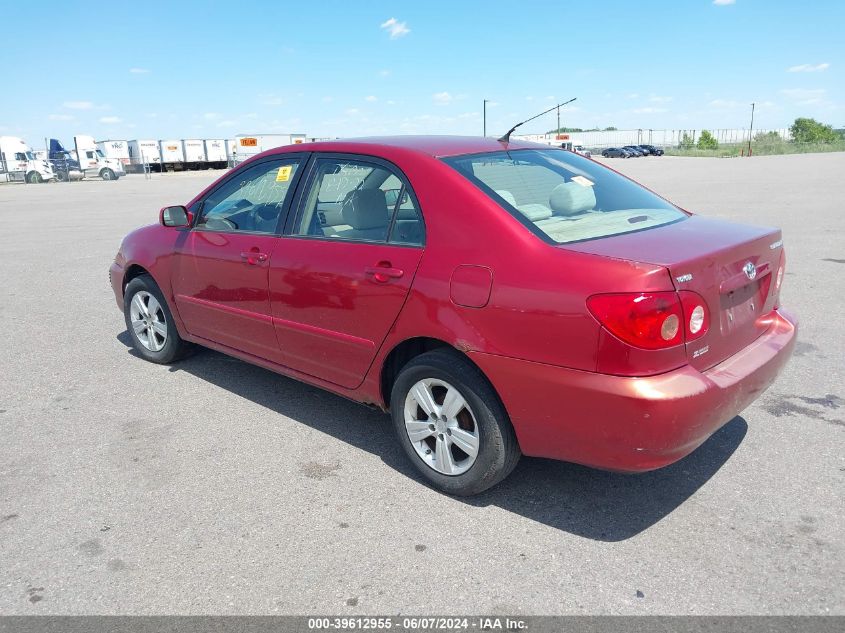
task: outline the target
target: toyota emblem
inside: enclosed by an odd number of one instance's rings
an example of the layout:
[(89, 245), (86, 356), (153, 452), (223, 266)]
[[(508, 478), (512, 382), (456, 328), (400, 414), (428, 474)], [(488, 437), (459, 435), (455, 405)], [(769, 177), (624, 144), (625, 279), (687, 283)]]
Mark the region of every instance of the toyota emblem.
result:
[(748, 261), (743, 267), (743, 271), (749, 280), (753, 280), (756, 278), (757, 272), (756, 266), (752, 262)]

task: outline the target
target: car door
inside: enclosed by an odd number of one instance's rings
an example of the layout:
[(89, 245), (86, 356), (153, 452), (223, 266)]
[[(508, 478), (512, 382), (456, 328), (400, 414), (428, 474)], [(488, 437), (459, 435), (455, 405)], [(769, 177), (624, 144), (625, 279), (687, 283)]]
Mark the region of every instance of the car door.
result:
[(175, 302), (187, 330), (191, 335), (279, 363), (279, 351), (271, 316), (268, 288), (268, 269), (299, 174), (303, 156), (286, 156), (266, 160), (238, 170), (200, 202), (196, 224), (176, 250), (172, 281)]
[(354, 388), (361, 383), (376, 353), (404, 304), (424, 249), (425, 231), (418, 203), (407, 180), (393, 165), (372, 158), (329, 155), (318, 158), (312, 165), (308, 182), (300, 198), (299, 211), (289, 222), (289, 229), (275, 250), (270, 266), (270, 291), (272, 315), (284, 364), (296, 370), (348, 388)]

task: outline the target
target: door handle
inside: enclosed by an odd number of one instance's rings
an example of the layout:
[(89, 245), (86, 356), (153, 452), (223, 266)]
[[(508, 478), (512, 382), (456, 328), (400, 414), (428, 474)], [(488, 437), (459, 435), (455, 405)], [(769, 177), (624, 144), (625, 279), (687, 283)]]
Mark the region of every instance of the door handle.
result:
[(241, 252), (240, 255), (242, 259), (245, 259), (247, 264), (254, 265), (267, 261), (267, 255), (256, 250), (253, 251)]
[(403, 270), (391, 266), (390, 262), (379, 262), (378, 266), (374, 266), (365, 268), (365, 273), (373, 278), (373, 280), (380, 283), (387, 283), (391, 278), (396, 279), (401, 278), (404, 274)]

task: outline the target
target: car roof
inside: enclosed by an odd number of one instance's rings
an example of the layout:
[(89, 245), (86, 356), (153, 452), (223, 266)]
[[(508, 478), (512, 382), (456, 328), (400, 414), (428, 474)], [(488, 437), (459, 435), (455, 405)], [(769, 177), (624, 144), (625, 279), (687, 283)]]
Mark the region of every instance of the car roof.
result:
[(424, 154), (434, 157), (441, 157), (519, 149), (549, 149), (548, 145), (516, 140), (505, 143), (493, 138), (476, 136), (415, 135), (395, 136), (369, 137), (321, 141), (284, 146), (266, 153), (280, 153), (292, 151), (347, 152), (353, 153), (366, 152), (377, 152), (381, 150), (405, 150)]

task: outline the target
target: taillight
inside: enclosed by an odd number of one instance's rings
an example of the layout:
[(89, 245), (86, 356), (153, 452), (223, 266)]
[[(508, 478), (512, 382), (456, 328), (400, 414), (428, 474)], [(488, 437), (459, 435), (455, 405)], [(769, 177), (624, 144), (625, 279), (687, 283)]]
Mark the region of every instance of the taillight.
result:
[(609, 332), (626, 343), (639, 348), (651, 350), (664, 349), (700, 338), (708, 331), (710, 322), (709, 309), (701, 296), (691, 291), (675, 292), (627, 293), (594, 295), (587, 300), (589, 310)]
[(669, 348), (684, 343), (684, 314), (678, 294), (674, 292), (651, 292), (649, 293), (627, 293), (594, 295), (587, 299), (588, 309), (614, 336), (633, 346), (645, 349), (654, 350)]
[(709, 315), (709, 311), (703, 298), (695, 292), (689, 291), (678, 291), (682, 303), (685, 321), (685, 335), (686, 343), (695, 340), (703, 336), (709, 328), (710, 319)]
[(779, 291), (782, 284), (783, 278), (785, 271), (785, 250), (782, 250), (781, 253), (779, 265), (776, 275), (775, 282), (775, 292)]

